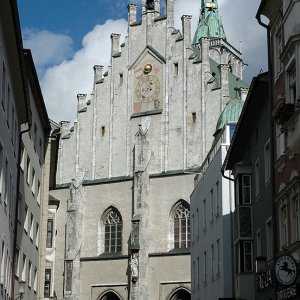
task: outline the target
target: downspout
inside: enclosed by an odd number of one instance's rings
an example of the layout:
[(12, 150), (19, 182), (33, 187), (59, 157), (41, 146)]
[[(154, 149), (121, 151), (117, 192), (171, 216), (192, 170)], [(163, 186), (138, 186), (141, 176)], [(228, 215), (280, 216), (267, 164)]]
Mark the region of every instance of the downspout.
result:
[[(236, 277), (235, 276), (235, 268), (234, 264), (235, 258), (234, 243), (233, 236), (234, 238), (234, 233), (233, 214), (232, 207), (231, 205), (232, 201), (232, 196), (230, 182), (229, 183), (229, 188), (230, 206), (230, 218), (231, 236), (231, 247), (232, 257), (231, 261), (232, 273), (232, 278)], [(230, 181), (234, 182), (234, 179), (231, 178), (225, 175), (225, 168), (227, 164), (227, 160), (226, 160), (223, 165), (221, 169), (221, 171), (222, 177)], [(235, 285), (234, 280), (231, 280), (232, 290), (232, 296), (235, 297)]]
[(271, 172), (271, 182), (270, 180), (271, 188), (272, 209), (273, 239), (273, 260), (277, 255), (277, 233), (276, 235), (277, 229), (277, 218), (275, 200), (274, 198), (275, 194), (275, 185), (274, 181), (275, 177), (274, 164), (274, 148), (275, 150), (274, 143), (274, 131), (272, 115), (273, 93), (273, 75), (272, 77), (273, 72), (271, 44), (271, 36), (270, 29), (269, 25), (264, 24), (261, 19), (262, 11), (262, 7), (261, 5), (257, 13), (256, 18), (259, 24), (263, 27), (267, 29), (267, 34), (268, 68), (269, 70), (268, 74), (269, 80), (269, 96), (270, 106), (269, 110), (270, 116), (270, 159), (272, 163)]

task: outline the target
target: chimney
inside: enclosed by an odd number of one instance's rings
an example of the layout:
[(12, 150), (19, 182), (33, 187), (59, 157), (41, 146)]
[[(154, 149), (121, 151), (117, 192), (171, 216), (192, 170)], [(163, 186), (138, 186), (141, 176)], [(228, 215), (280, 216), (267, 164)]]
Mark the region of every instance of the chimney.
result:
[(102, 76), (103, 66), (99, 65), (95, 65), (94, 68), (94, 83), (95, 83), (99, 82), (102, 78)]
[(120, 53), (119, 49), (120, 45), (120, 36), (122, 35), (113, 33), (112, 35), (111, 33), (111, 56), (113, 57), (119, 54)]
[(129, 4), (128, 7), (128, 21), (129, 25), (130, 25), (136, 22), (137, 16), (137, 5), (135, 4)]
[(186, 47), (190, 47), (191, 45), (191, 22), (192, 16), (190, 15), (184, 15), (181, 17), (182, 23), (182, 28), (184, 39), (184, 43)]
[(86, 99), (87, 95), (88, 94), (77, 94), (77, 98), (78, 102), (77, 107), (78, 105), (77, 110), (79, 113), (87, 111)]
[(168, 27), (174, 27), (174, 0), (166, 0), (166, 11)]

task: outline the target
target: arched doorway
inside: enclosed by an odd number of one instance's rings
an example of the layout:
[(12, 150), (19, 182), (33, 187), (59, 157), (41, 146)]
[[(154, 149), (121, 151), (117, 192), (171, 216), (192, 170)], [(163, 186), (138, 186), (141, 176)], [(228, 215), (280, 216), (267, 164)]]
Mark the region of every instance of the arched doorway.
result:
[(191, 300), (191, 296), (190, 292), (184, 289), (180, 289), (176, 291), (175, 291), (172, 295), (170, 299), (171, 300)]
[(115, 293), (111, 291), (109, 292), (108, 292), (101, 296), (99, 300), (121, 300), (121, 298)]

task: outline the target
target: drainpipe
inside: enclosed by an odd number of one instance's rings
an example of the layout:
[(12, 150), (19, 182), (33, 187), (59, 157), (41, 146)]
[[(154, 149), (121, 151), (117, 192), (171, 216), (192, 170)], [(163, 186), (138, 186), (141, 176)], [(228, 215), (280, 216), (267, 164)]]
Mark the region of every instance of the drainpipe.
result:
[(277, 240), (277, 218), (276, 207), (274, 198), (275, 194), (275, 185), (274, 181), (275, 177), (274, 164), (274, 148), (275, 150), (274, 141), (274, 130), (272, 116), (273, 92), (273, 75), (272, 77), (273, 71), (272, 59), (271, 38), (270, 27), (262, 22), (261, 18), (262, 12), (262, 4), (257, 13), (256, 18), (259, 24), (263, 27), (267, 29), (267, 37), (268, 65), (269, 73), (268, 71), (269, 83), (269, 101), (270, 107), (269, 111), (270, 117), (270, 158), (272, 163), (271, 174), (271, 188), (272, 210), (272, 214), (273, 236), (273, 260), (277, 255), (277, 250), (278, 252), (277, 245), (278, 247)]
[[(231, 207), (232, 200), (232, 196), (230, 182), (229, 183), (229, 189), (230, 207), (230, 218), (231, 236), (231, 245), (232, 251), (231, 249), (232, 255), (231, 263), (232, 271), (232, 278), (234, 278), (235, 271), (234, 264), (235, 259), (234, 242), (233, 238), (234, 236), (234, 231), (233, 216), (232, 205)], [(234, 179), (225, 175), (225, 168), (224, 170), (225, 166), (226, 168), (227, 162), (226, 160), (221, 169), (221, 171), (222, 177), (230, 181), (234, 182)], [(235, 297), (235, 285), (234, 280), (231, 281), (232, 289), (232, 296)], [(225, 164), (226, 162), (226, 165)]]

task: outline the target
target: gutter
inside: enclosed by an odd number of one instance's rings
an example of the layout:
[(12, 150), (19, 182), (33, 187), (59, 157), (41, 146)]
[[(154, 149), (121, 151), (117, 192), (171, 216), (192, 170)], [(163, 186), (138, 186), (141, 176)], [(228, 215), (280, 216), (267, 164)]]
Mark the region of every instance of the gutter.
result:
[(278, 241), (277, 234), (277, 220), (276, 207), (274, 199), (275, 191), (275, 185), (274, 181), (275, 177), (274, 164), (274, 156), (275, 158), (274, 151), (275, 148), (274, 143), (274, 139), (275, 135), (273, 123), (272, 110), (274, 94), (273, 93), (273, 84), (274, 86), (273, 77), (272, 53), (271, 44), (271, 37), (270, 26), (262, 22), (261, 17), (263, 8), (265, 5), (267, 0), (263, 0), (260, 5), (257, 13), (256, 18), (259, 24), (267, 30), (267, 37), (268, 59), (268, 65), (269, 73), (268, 71), (269, 81), (269, 91), (270, 111), (269, 109), (270, 117), (270, 159), (272, 163), (271, 172), (271, 189), (272, 211), (272, 221), (273, 229), (272, 227), (273, 235), (273, 259), (277, 256), (278, 249), (277, 248), (277, 239)]

